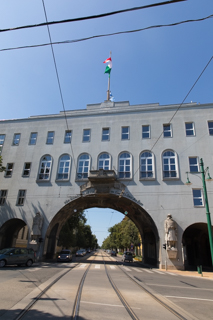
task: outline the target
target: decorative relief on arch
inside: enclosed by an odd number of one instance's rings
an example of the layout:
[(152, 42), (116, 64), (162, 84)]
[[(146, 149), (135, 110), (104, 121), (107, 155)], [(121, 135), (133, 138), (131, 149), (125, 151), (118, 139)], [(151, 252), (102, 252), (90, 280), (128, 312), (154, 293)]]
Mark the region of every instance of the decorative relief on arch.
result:
[(101, 170), (96, 170), (90, 171), (88, 179), (90, 180), (86, 183), (80, 186), (80, 195), (76, 195), (69, 198), (69, 200), (66, 200), (65, 203), (66, 204), (80, 197), (85, 197), (91, 195), (102, 195), (100, 194), (109, 195), (115, 195), (121, 198), (121, 197), (126, 198), (136, 203), (141, 206), (143, 206), (143, 205), (140, 200), (135, 199), (128, 189), (122, 182), (118, 181), (115, 173), (114, 170), (107, 170), (99, 169)]

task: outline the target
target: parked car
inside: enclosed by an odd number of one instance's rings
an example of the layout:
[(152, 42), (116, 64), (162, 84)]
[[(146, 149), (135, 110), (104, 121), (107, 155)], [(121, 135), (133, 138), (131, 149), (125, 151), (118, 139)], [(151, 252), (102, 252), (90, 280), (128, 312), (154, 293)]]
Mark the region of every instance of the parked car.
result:
[(85, 254), (83, 250), (78, 250), (75, 255), (78, 256), (84, 256)]
[(6, 265), (16, 265), (20, 266), (20, 265), (24, 264), (28, 267), (32, 266), (32, 265), (35, 261), (36, 256), (35, 252), (32, 248), (26, 249), (28, 248), (7, 248), (0, 250), (0, 267), (4, 267)]
[(127, 251), (123, 253), (125, 254), (122, 255), (122, 261), (125, 262), (126, 261), (133, 262), (133, 256), (132, 252)]
[(72, 261), (72, 255), (71, 250), (62, 250), (59, 254), (57, 258), (58, 263), (59, 262), (68, 261)]
[(80, 249), (82, 250), (84, 255), (86, 255), (87, 252), (86, 249)]
[(111, 252), (111, 256), (117, 256), (117, 252), (113, 250)]

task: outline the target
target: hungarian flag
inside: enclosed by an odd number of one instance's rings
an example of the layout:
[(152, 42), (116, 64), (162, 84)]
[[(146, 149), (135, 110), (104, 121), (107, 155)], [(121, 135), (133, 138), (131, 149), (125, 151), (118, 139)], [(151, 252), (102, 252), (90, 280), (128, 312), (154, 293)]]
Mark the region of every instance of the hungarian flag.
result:
[(107, 63), (107, 65), (104, 73), (108, 73), (110, 76), (110, 74), (112, 67), (112, 62), (111, 57), (107, 59), (102, 63)]

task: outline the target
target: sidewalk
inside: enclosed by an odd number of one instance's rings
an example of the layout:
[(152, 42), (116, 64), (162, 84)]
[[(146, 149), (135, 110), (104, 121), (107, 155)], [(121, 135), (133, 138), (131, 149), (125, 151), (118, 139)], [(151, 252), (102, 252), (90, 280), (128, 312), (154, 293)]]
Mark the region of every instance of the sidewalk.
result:
[[(166, 270), (164, 269), (156, 268), (157, 270), (162, 271), (166, 273), (167, 272), (178, 274), (184, 276), (190, 276), (194, 277), (203, 278), (211, 280), (213, 280), (213, 271), (205, 271), (201, 273), (203, 274), (199, 274), (198, 271), (179, 270), (174, 269), (170, 269)], [(138, 261), (134, 259), (135, 262), (142, 266), (146, 268), (147, 266), (148, 268), (151, 266), (141, 263), (143, 262)], [(154, 267), (153, 269), (155, 269)]]
[(203, 274), (200, 274), (196, 271), (179, 270), (175, 270), (171, 269), (171, 270), (160, 269), (158, 270), (166, 272), (170, 273), (169, 272), (185, 276), (190, 276), (195, 277), (204, 278), (208, 279), (213, 280), (213, 272), (209, 271), (211, 272), (205, 271), (201, 273)]

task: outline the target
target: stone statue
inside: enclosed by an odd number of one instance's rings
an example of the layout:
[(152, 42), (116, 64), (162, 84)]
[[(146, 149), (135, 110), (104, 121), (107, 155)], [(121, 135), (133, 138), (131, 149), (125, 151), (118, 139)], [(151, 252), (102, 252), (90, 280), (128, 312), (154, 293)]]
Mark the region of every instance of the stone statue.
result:
[(41, 237), (41, 233), (43, 222), (43, 218), (39, 212), (37, 212), (35, 217), (33, 218), (33, 222), (31, 236), (32, 241), (33, 239), (36, 240), (40, 235)]
[(176, 246), (177, 240), (177, 226), (176, 222), (172, 219), (172, 215), (168, 213), (167, 218), (164, 223), (165, 235), (165, 239), (168, 251), (169, 250), (177, 250), (177, 244)]

